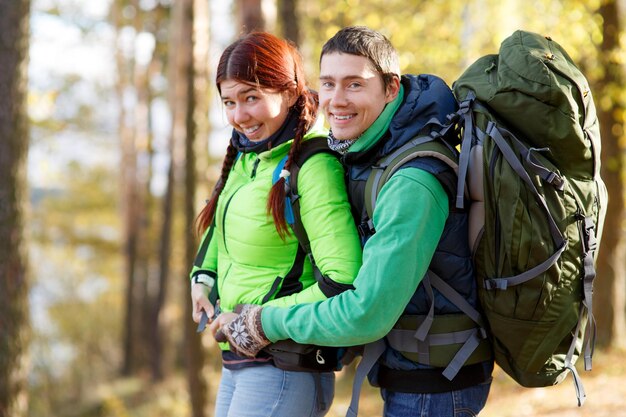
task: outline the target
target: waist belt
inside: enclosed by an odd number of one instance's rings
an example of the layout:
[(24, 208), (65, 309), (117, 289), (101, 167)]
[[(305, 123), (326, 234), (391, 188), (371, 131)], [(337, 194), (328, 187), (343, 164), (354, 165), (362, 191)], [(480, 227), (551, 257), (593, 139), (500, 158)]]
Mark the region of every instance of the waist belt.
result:
[(380, 387), (392, 391), (410, 393), (434, 393), (447, 392), (466, 388), (490, 381), (491, 377), (491, 368), (489, 361), (462, 367), (458, 372), (453, 380), (449, 380), (442, 374), (443, 368), (422, 369), (412, 370), (402, 370), (392, 369), (380, 364), (378, 374), (378, 383)]
[(288, 371), (311, 372), (331, 372), (338, 369), (339, 361), (339, 348), (335, 347), (325, 347), (308, 344), (301, 344), (297, 343), (292, 340), (283, 340), (278, 342), (271, 344), (263, 350), (271, 356), (276, 367)]

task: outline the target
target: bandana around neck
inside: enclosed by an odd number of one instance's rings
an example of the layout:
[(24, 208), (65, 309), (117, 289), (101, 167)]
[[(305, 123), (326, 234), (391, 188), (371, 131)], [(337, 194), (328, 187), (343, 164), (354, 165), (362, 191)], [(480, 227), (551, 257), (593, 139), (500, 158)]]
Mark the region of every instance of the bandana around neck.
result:
[(335, 138), (331, 130), (328, 134), (327, 142), (330, 149), (343, 155), (347, 152), (351, 145), (357, 141), (358, 137), (354, 139), (344, 140), (339, 140)]

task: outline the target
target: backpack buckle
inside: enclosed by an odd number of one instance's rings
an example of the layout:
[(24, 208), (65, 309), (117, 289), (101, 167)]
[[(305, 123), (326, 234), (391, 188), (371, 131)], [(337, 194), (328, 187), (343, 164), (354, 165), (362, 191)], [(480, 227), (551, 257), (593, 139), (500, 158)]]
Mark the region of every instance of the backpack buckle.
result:
[(597, 240), (595, 232), (595, 224), (592, 217), (585, 217), (584, 220), (583, 230), (583, 234), (584, 240), (583, 238), (584, 248), (586, 253), (592, 251), (594, 251), (597, 247)]
[(551, 184), (559, 191), (563, 191), (565, 184), (565, 183), (564, 179), (554, 172), (551, 172), (547, 179), (547, 182)]
[(360, 235), (364, 237), (367, 237), (372, 235), (376, 232), (373, 223), (370, 219), (368, 219), (364, 221), (357, 225), (357, 229)]
[(481, 340), (487, 339), (489, 335), (487, 331), (484, 327), (479, 327), (478, 330), (478, 335)]
[(486, 279), (484, 282), (484, 288), (487, 290), (506, 290), (508, 287), (508, 281), (505, 279), (499, 278), (496, 278), (492, 279)]
[(469, 97), (468, 95), (468, 98), (460, 103), (458, 113), (460, 114), (464, 114), (470, 111), (471, 105), (474, 98), (475, 97)]

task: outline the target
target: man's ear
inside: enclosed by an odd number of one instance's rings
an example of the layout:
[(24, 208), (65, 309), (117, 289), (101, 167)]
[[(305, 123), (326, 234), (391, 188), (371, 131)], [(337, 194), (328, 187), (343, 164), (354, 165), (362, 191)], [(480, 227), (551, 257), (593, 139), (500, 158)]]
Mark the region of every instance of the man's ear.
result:
[(400, 81), (399, 77), (395, 76), (393, 76), (393, 77), (386, 87), (385, 98), (385, 103), (389, 103), (396, 99), (397, 96), (399, 92), (400, 86)]

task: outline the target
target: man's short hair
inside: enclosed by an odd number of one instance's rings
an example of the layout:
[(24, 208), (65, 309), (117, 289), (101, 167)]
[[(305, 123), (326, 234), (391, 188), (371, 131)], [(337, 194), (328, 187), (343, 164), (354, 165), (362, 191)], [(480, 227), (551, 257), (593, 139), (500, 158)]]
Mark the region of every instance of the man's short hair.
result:
[(340, 30), (324, 44), (320, 57), (320, 61), (325, 54), (336, 52), (362, 56), (368, 59), (376, 70), (382, 77), (386, 87), (394, 76), (400, 78), (400, 72), (398, 56), (397, 52), (389, 40), (381, 33), (364, 26), (349, 26)]

